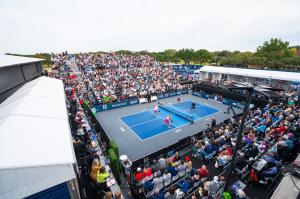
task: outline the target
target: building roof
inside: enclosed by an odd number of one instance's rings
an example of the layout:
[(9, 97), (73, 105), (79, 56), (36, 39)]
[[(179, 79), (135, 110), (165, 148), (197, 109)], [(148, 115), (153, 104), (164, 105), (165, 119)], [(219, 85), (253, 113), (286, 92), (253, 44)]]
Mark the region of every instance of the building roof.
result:
[(75, 178), (74, 170), (72, 165), (76, 162), (74, 152), (69, 124), (63, 84), (61, 80), (54, 79), (46, 77), (41, 77), (24, 85), (12, 95), (0, 104), (0, 180), (0, 198), (23, 198), (31, 195), (69, 180)]
[(21, 56), (5, 55), (0, 55), (0, 68), (3, 67), (12, 66), (14, 65), (27, 64), (31, 63), (44, 61), (44, 59), (36, 58), (25, 57)]
[(243, 76), (250, 77), (262, 78), (279, 80), (290, 81), (300, 81), (300, 73), (296, 72), (277, 71), (269, 70), (261, 70), (253, 69), (237, 68), (227, 67), (209, 66), (204, 66), (198, 70), (201, 72), (207, 72), (216, 73), (227, 74)]

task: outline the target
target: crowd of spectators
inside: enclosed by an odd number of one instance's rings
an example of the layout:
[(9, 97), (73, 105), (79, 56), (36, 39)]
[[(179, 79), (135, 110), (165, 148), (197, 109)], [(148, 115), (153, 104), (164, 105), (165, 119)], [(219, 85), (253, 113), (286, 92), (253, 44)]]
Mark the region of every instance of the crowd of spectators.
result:
[(123, 198), (120, 190), (116, 190), (113, 194), (110, 187), (116, 184), (116, 182), (113, 177), (108, 166), (103, 159), (104, 158), (98, 140), (96, 133), (90, 123), (88, 117), (86, 117), (83, 107), (83, 102), (82, 97), (85, 92), (84, 84), (81, 76), (69, 73), (71, 70), (70, 66), (67, 66), (61, 70), (58, 77), (57, 74), (53, 73), (47, 74), (53, 77), (63, 80), (66, 96), (70, 127), (72, 135), (74, 149), (78, 165), (81, 171), (81, 178), (88, 177), (87, 181), (78, 183), (87, 190), (91, 190), (89, 197), (93, 197), (109, 199), (112, 198), (119, 199)]
[[(196, 199), (205, 198), (211, 198), (223, 192), (225, 182), (223, 176), (210, 176), (211, 171), (206, 168), (211, 162), (215, 165), (215, 169), (228, 168), (229, 163), (232, 158), (239, 128), (240, 118), (232, 122), (217, 128), (211, 128), (194, 141), (192, 152), (192, 156), (199, 159), (204, 164), (199, 168), (195, 168), (187, 155), (185, 158), (178, 156), (178, 153), (156, 160), (152, 164), (144, 166), (146, 168), (138, 168), (135, 172), (135, 180), (138, 182), (137, 189), (142, 189), (148, 198), (182, 198), (193, 193), (191, 197)], [(237, 152), (238, 156), (234, 164), (234, 172), (236, 177), (255, 186), (259, 184), (262, 185), (271, 184), (275, 177), (280, 174), (283, 167), (295, 158), (300, 145), (299, 143), (300, 131), (300, 114), (299, 101), (292, 95), (284, 102), (279, 104), (271, 102), (263, 108), (256, 108), (249, 111), (242, 137), (242, 143), (240, 148)], [(246, 198), (246, 195), (242, 189), (237, 189), (234, 194), (234, 198)], [(207, 181), (208, 177), (214, 179)]]
[(179, 83), (180, 76), (176, 74), (171, 65), (163, 65), (150, 56), (144, 55), (126, 55), (111, 53), (87, 53), (71, 55), (67, 53), (60, 54), (51, 54), (52, 66), (52, 72), (55, 76), (59, 76), (62, 70), (67, 71), (72, 68), (82, 75), (82, 80), (86, 88), (86, 92), (82, 94), (84, 98), (89, 100), (90, 104), (100, 104), (120, 101), (131, 98), (137, 98), (144, 97), (148, 98), (147, 96), (180, 89), (184, 88)]
[(204, 164), (199, 168), (195, 168), (189, 156), (187, 155), (181, 158), (178, 152), (170, 151), (166, 157), (162, 157), (158, 159), (159, 160), (154, 159), (151, 164), (145, 164), (144, 168), (138, 167), (134, 173), (134, 180), (135, 188), (144, 193), (147, 198), (160, 199), (170, 199), (183, 198), (195, 191), (194, 198), (205, 198), (205, 196), (210, 197), (208, 196), (212, 195), (216, 196), (220, 190), (224, 188), (225, 182), (225, 178), (222, 176), (214, 176), (213, 180), (208, 180), (209, 172), (205, 164)]
[[(63, 80), (67, 98), (70, 122), (75, 152), (78, 159), (88, 157), (88, 171), (91, 183), (98, 195), (107, 198), (121, 198), (121, 192), (111, 193), (108, 182), (111, 175), (106, 166), (100, 163), (99, 150), (94, 138), (95, 134), (90, 126), (82, 108), (83, 100), (87, 99), (90, 104), (105, 103), (155, 94), (183, 88), (178, 82), (179, 78), (170, 66), (164, 66), (148, 56), (134, 55), (119, 55), (112, 53), (102, 53), (70, 55), (66, 53), (52, 55), (53, 69), (50, 75)], [(131, 168), (132, 164), (129, 160), (123, 163), (127, 184), (134, 184), (134, 188), (144, 193), (146, 197), (155, 199), (160, 198), (181, 198), (193, 193), (192, 198), (199, 199), (211, 198), (223, 192), (225, 181), (224, 176), (210, 176), (211, 171), (205, 166), (210, 162), (214, 162), (216, 168), (221, 167), (225, 168), (231, 160), (236, 142), (239, 124), (239, 118), (236, 121), (216, 129), (207, 131), (193, 143), (192, 156), (202, 161), (201, 167), (195, 168), (189, 156), (180, 157), (178, 152), (170, 151), (167, 156), (158, 159), (137, 168), (132, 172)], [(243, 133), (242, 145), (238, 152), (238, 157), (235, 163), (235, 175), (253, 184), (269, 184), (279, 174), (286, 163), (292, 161), (299, 147), (300, 127), (300, 115), (299, 102), (296, 94), (293, 90), (287, 94), (286, 101), (280, 104), (271, 102), (263, 108), (254, 109), (249, 112)], [(246, 198), (244, 191), (238, 188), (235, 198)], [(216, 94), (213, 100), (222, 102), (222, 96)], [(73, 75), (69, 73), (72, 69)], [(213, 177), (210, 181), (208, 177)]]

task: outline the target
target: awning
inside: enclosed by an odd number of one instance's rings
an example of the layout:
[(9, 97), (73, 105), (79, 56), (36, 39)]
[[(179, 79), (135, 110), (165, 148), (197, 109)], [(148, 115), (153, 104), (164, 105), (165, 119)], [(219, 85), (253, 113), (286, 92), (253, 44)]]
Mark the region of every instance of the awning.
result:
[(64, 89), (62, 81), (46, 77), (41, 77), (28, 83), (22, 87), (15, 93), (3, 102), (0, 106), (0, 198), (23, 198), (72, 179), (76, 177), (73, 166), (76, 161), (74, 154), (65, 101)]
[(300, 73), (298, 72), (275, 71), (271, 70), (259, 70), (255, 69), (237, 68), (227, 67), (209, 66), (204, 66), (198, 70), (201, 72), (204, 72), (217, 73), (235, 75), (243, 76), (248, 77), (254, 77), (258, 78), (271, 79), (287, 81), (291, 81), (291, 82), (300, 80)]

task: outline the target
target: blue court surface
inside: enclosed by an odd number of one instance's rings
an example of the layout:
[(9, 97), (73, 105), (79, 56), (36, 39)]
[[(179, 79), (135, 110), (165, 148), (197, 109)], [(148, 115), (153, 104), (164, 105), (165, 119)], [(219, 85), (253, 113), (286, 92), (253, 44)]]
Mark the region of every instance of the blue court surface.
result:
[[(215, 113), (219, 111), (219, 110), (200, 103), (196, 103), (196, 108), (193, 112), (191, 109), (191, 105), (192, 101), (185, 101), (178, 104), (168, 104), (165, 106), (159, 107), (159, 114), (155, 115), (153, 110), (147, 110), (133, 114), (120, 118), (142, 141), (157, 135), (168, 132), (170, 130), (177, 128), (181, 126), (186, 125), (201, 119)], [(169, 114), (171, 117), (171, 125), (170, 127), (165, 124), (164, 120)]]

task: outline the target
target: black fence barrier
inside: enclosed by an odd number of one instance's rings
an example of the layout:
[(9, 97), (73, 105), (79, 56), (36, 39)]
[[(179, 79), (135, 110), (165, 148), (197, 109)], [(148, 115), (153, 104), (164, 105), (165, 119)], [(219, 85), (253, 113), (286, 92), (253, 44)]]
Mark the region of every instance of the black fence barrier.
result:
[[(205, 93), (214, 95), (215, 94), (221, 95), (224, 98), (226, 98), (238, 101), (243, 102), (246, 100), (246, 96), (238, 92), (236, 92), (233, 90), (231, 91), (224, 87), (212, 84), (211, 84), (200, 82), (201, 83), (193, 84), (193, 90), (205, 92)], [(258, 107), (263, 107), (269, 103), (268, 99), (264, 99), (258, 98), (254, 96), (251, 101), (251, 103)]]
[(96, 117), (93, 113), (91, 109), (88, 107), (87, 109), (88, 117), (92, 118), (91, 119), (92, 124), (98, 135), (100, 136), (101, 140), (102, 141), (107, 145), (105, 146), (109, 146), (110, 139), (104, 130), (100, 123)]

